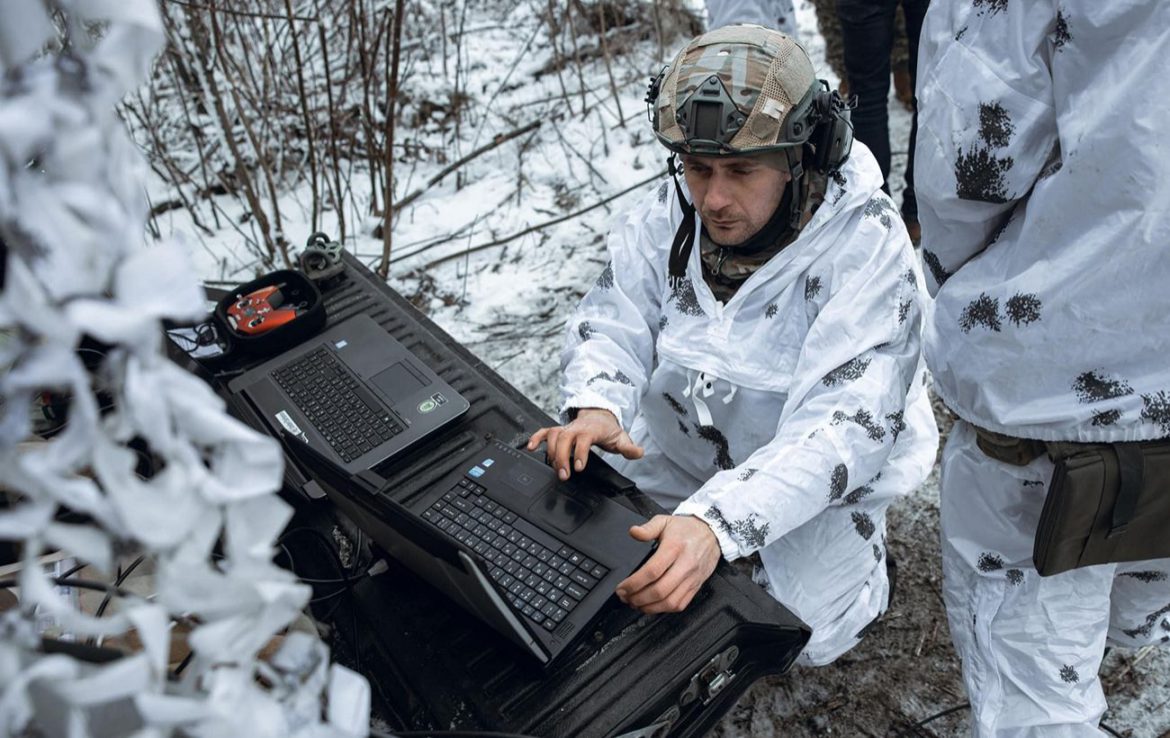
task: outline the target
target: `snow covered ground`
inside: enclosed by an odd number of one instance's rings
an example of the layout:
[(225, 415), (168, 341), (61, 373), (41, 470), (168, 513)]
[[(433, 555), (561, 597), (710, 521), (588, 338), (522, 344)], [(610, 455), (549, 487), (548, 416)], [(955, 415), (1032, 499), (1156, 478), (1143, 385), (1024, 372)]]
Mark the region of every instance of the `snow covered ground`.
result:
[[(615, 34), (611, 69), (620, 96), (614, 100), (604, 59), (541, 74), (553, 54), (537, 3), (482, 1), (469, 10), (462, 47), (463, 88), (471, 98), (458, 137), (440, 111), (399, 134), (418, 146), (398, 163), (397, 197), (412, 191), (443, 168), (437, 150), (450, 162), (500, 135), (540, 120), (541, 126), (467, 163), (409, 206), (395, 224), (390, 284), (550, 413), (555, 411), (558, 356), (567, 313), (604, 265), (604, 233), (617, 214), (654, 186), (646, 183), (664, 170), (665, 151), (653, 141), (642, 100), (648, 76), (663, 64), (653, 37), (625, 43)], [(962, 708), (922, 725), (914, 725), (966, 702), (939, 594), (938, 475), (891, 512), (890, 548), (900, 568), (894, 607), (863, 645), (828, 668), (799, 670), (755, 685), (715, 730), (717, 736), (888, 735), (963, 735), (966, 713)], [(1170, 735), (1170, 653), (1164, 650), (1138, 653), (1112, 652), (1102, 669), (1111, 706), (1105, 722), (1120, 734), (1143, 738)], [(246, 242), (247, 227), (221, 227), (211, 236), (197, 232), (185, 210), (173, 210), (156, 218), (162, 231), (185, 233), (202, 277), (216, 281), (243, 281), (259, 268)], [(414, 85), (404, 117), (412, 120), (427, 99), (439, 100), (450, 91), (454, 58), (443, 54), (414, 53), (409, 83)], [(910, 115), (891, 97), (894, 200), (899, 204)], [(796, 0), (801, 37), (823, 76), (834, 85), (810, 1)], [(281, 197), (285, 231), (295, 244), (309, 234), (305, 192), (294, 189)], [(347, 218), (362, 225), (345, 246), (373, 267), (381, 256), (381, 240), (370, 235), (378, 220), (359, 212)], [(243, 223), (244, 207), (232, 198), (221, 197), (222, 211)], [(628, 193), (555, 225), (533, 228), (592, 207), (628, 189)], [(170, 198), (170, 189), (159, 180), (152, 187), (152, 201)], [(325, 231), (332, 228), (337, 216), (326, 212)], [(665, 51), (670, 56), (681, 42), (677, 38)], [(358, 190), (364, 178), (352, 177), (351, 185)]]

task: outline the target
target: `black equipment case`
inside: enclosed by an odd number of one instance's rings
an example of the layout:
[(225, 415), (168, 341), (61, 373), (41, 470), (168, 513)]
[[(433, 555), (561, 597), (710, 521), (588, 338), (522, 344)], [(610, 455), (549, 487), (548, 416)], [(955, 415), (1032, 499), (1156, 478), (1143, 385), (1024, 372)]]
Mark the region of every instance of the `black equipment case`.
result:
[[(402, 567), (390, 562), (389, 572), (354, 580), (351, 594), (326, 603), (327, 619), (356, 634), (351, 665), (371, 679), (374, 715), (400, 731), (497, 732), (545, 737), (698, 736), (710, 730), (755, 680), (787, 671), (810, 635), (806, 625), (724, 561), (683, 614), (642, 616), (613, 599), (589, 631), (547, 671)], [(388, 489), (400, 501), (409, 501), (450, 470), (452, 460), (494, 438), (515, 445), (551, 418), (424, 316), (353, 257), (346, 254), (346, 269), (338, 283), (323, 291), (328, 326), (359, 313), (367, 313), (471, 402), (471, 411), (448, 429), (377, 472), (390, 481)], [(328, 530), (339, 520), (365, 530), (377, 525), (380, 501), (375, 497), (358, 501), (336, 494), (322, 500), (322, 488), (288, 457), (285, 484), (299, 510), (293, 524)], [(595, 458), (590, 463), (595, 481), (626, 506), (648, 516), (662, 510)], [(308, 557), (292, 552), (301, 576), (336, 577), (319, 548), (306, 548), (318, 561), (303, 566)], [(230, 397), (231, 410), (259, 430), (265, 426), (239, 398)]]

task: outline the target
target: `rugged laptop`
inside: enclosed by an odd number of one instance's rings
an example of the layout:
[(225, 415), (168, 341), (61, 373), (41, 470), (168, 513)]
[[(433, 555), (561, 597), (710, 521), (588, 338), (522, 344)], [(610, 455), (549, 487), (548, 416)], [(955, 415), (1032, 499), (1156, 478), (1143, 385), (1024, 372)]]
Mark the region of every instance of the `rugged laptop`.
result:
[(282, 431), (300, 439), (351, 475), (390, 459), (466, 413), (470, 404), (425, 364), (365, 314), (349, 318), (309, 340), (252, 369), (229, 383), (229, 391), (242, 394), (278, 436)]
[[(546, 666), (562, 653), (599, 613), (619, 583), (640, 566), (653, 547), (630, 537), (627, 529), (645, 519), (582, 482), (560, 483), (552, 469), (529, 453), (492, 441), (407, 506), (384, 494), (383, 480), (370, 470), (349, 478), (311, 445), (302, 446), (288, 438), (288, 447), (304, 461), (311, 474), (324, 482), (331, 493), (364, 499), (339, 501), (347, 514), (391, 555)], [(378, 513), (372, 511), (371, 502), (376, 496)]]

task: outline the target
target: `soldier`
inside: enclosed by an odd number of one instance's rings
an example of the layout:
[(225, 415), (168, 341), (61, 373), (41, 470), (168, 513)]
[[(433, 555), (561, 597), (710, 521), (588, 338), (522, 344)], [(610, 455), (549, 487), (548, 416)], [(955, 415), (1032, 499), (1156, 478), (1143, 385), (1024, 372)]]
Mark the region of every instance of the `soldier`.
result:
[(638, 540), (659, 540), (657, 552), (616, 591), (623, 601), (647, 613), (683, 610), (721, 558), (756, 562), (756, 581), (814, 629), (803, 663), (826, 664), (857, 644), (865, 628), (889, 606), (884, 521), (889, 503), (920, 485), (934, 461), (938, 435), (925, 392), (919, 345), (924, 306), (919, 269), (904, 228), (882, 186), (880, 171), (864, 145), (848, 153), (848, 110), (816, 75), (805, 52), (791, 37), (757, 26), (731, 26), (698, 37), (685, 47), (651, 89), (655, 134), (683, 167), (626, 215), (608, 236), (609, 264), (570, 318), (562, 363), (563, 423), (534, 433), (529, 449), (546, 442), (550, 461), (563, 479), (584, 468), (590, 446), (600, 446), (619, 470), (674, 514), (657, 516), (630, 531)]
[(713, 30), (727, 25), (748, 23), (761, 25), (765, 27), (780, 31), (794, 38), (798, 34), (793, 0), (706, 0), (708, 19), (708, 29)]
[[(837, 0), (836, 6), (841, 29), (845, 64), (850, 94), (856, 95), (858, 101), (854, 116), (857, 137), (872, 150), (880, 166), (884, 180), (888, 180), (891, 163), (888, 102), (891, 71), (891, 54), (895, 47), (896, 10), (900, 4), (903, 11), (908, 50), (907, 54), (910, 89), (916, 84), (916, 63), (921, 27), (929, 0)], [(917, 126), (917, 115), (913, 113), (909, 143), (909, 152), (904, 178), (901, 213), (913, 241), (917, 243), (920, 236), (914, 181), (914, 154)], [(886, 193), (890, 191), (887, 181), (884, 186)]]
[[(926, 331), (926, 353), (938, 394), (959, 417), (942, 457), (941, 518), (945, 601), (978, 736), (1095, 736), (1106, 705), (1098, 671), (1107, 644), (1135, 647), (1170, 640), (1170, 561), (1156, 551), (1137, 562), (1102, 563), (1040, 577), (1033, 554), (1047, 552), (1037, 528), (1046, 497), (1068, 489), (1048, 455), (1096, 442), (1126, 461), (1119, 477), (1128, 485), (1132, 468), (1145, 499), (1165, 499), (1167, 479), (1143, 459), (1149, 441), (1170, 436), (1170, 373), (1165, 352), (1170, 328), (1169, 197), (1166, 174), (1170, 158), (1162, 133), (1170, 88), (1164, 60), (1170, 52), (1170, 4), (1162, 2), (1062, 0), (1059, 4), (999, 1), (934, 0), (923, 30), (917, 182), (923, 230), (923, 254), (936, 300)], [(1164, 546), (1170, 521), (1152, 505), (1127, 527), (1155, 531), (1145, 543)], [(1123, 536), (1110, 522), (1109, 546), (1145, 544)], [(1144, 482), (1162, 486), (1150, 497)]]

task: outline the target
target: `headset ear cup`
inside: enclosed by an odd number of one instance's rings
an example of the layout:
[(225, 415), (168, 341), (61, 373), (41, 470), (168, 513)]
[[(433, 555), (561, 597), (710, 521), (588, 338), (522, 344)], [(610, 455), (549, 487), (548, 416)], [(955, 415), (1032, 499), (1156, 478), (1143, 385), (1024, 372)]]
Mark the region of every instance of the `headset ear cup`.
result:
[(853, 140), (853, 127), (851, 121), (851, 109), (848, 103), (843, 102), (836, 91), (826, 91), (817, 96), (816, 108), (823, 114), (811, 138), (815, 143), (814, 167), (820, 172), (827, 173), (837, 170), (846, 162), (851, 152)]

